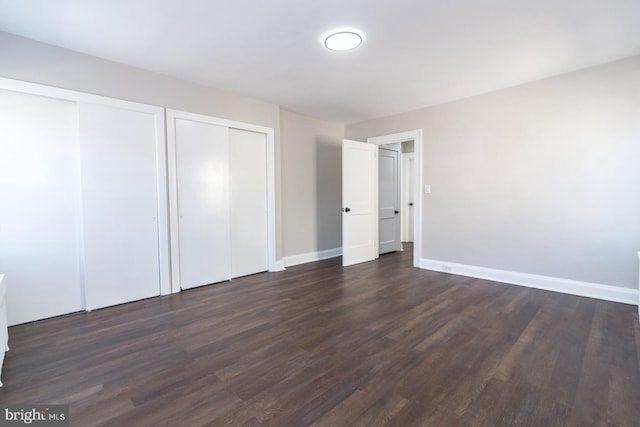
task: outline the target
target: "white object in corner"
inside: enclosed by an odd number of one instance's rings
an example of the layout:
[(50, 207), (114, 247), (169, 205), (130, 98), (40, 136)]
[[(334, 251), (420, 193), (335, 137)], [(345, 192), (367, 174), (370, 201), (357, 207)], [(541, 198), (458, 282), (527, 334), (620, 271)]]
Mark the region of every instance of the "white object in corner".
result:
[(638, 301), (638, 290), (622, 287), (591, 283), (559, 278), (523, 273), (474, 266), (427, 259), (421, 259), (420, 268), (505, 283), (575, 295), (635, 305)]
[[(4, 274), (0, 274), (0, 376), (1, 374), (2, 368), (5, 352), (9, 350), (8, 343), (8, 328), (6, 310), (6, 282), (4, 282)], [(2, 386), (1, 377), (0, 379), (0, 386)]]

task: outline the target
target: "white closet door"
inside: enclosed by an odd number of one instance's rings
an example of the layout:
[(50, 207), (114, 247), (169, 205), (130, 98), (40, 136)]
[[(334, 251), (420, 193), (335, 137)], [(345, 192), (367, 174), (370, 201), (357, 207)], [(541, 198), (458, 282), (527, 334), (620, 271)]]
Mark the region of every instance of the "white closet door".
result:
[(231, 262), (232, 278), (265, 271), (268, 269), (267, 234), (267, 199), (266, 138), (265, 134), (237, 129), (229, 129), (230, 168), (231, 176)]
[(230, 267), (231, 263), (229, 221), (229, 166), (228, 131), (227, 127), (186, 119), (175, 119), (176, 168), (179, 239), (179, 279), (181, 288), (186, 289), (231, 279)]
[(12, 325), (82, 310), (80, 263), (80, 202), (77, 133), (77, 105), (73, 102), (5, 90), (0, 90), (0, 273), (5, 273), (7, 284), (8, 325)]
[(86, 306), (89, 310), (160, 295), (158, 221), (158, 193), (157, 158), (158, 144), (163, 144), (157, 130), (157, 114), (121, 108), (81, 103), (79, 107), (79, 130), (81, 154)]

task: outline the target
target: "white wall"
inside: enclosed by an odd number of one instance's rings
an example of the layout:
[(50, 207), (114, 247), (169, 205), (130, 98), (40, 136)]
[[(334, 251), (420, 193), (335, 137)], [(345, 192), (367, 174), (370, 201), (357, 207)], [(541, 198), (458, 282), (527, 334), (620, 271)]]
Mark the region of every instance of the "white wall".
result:
[(201, 114), (275, 128), (276, 162), (276, 217), (277, 257), (280, 258), (282, 253), (281, 242), (282, 224), (281, 220), (280, 165), (279, 129), (280, 125), (280, 109), (278, 105), (181, 80), (31, 40), (0, 31), (0, 76), (62, 88)]
[(286, 225), (284, 229), (284, 252), (285, 258), (296, 255), (313, 253), (338, 248), (342, 245), (341, 228), (341, 144), (344, 132), (344, 125), (318, 120), (282, 109), (281, 113), (282, 161), (283, 220)]
[(431, 184), (432, 194), (426, 195), (423, 219), (423, 258), (629, 288), (637, 287), (637, 252), (640, 247), (640, 60), (639, 56), (633, 58), (455, 102), (346, 126), (345, 133), (348, 139), (364, 140), (368, 137), (420, 128), (424, 130), (424, 183)]
[(275, 128), (279, 128), (279, 105), (225, 91), (204, 86), (129, 66), (31, 40), (0, 31), (0, 76), (121, 99), (250, 123)]

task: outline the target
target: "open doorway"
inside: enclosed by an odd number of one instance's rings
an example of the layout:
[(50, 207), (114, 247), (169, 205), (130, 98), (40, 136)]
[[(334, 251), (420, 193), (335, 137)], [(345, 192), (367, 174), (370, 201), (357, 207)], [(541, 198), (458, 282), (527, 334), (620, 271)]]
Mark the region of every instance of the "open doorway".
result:
[(365, 142), (343, 139), (342, 152), (342, 211), (343, 215), (342, 226), (342, 257), (343, 267), (376, 259), (379, 255), (379, 183), (378, 176), (379, 172), (378, 161), (379, 147), (389, 144), (401, 144), (407, 141), (413, 142), (414, 150), (414, 174), (412, 188), (413, 202), (413, 266), (419, 268), (421, 264), (422, 196), (422, 166), (421, 162), (422, 144), (422, 129), (370, 138)]
[(402, 185), (401, 162), (401, 143), (392, 143), (378, 146), (378, 232), (379, 240), (378, 255), (380, 255), (403, 250), (402, 244), (401, 203)]
[(401, 241), (404, 243), (413, 243), (414, 239), (413, 233), (415, 214), (415, 188), (415, 176), (416, 172), (415, 163), (415, 144), (412, 139), (411, 141), (404, 141), (401, 146), (401, 210)]
[[(379, 220), (381, 224), (379, 230), (379, 250), (380, 254), (392, 251), (393, 243), (383, 248), (384, 242), (393, 242), (397, 239), (397, 250), (413, 248), (413, 267), (420, 267), (421, 251), (422, 247), (421, 242), (422, 192), (421, 193), (422, 173), (421, 157), (422, 149), (422, 130), (414, 130), (405, 132), (369, 138), (366, 142), (379, 146), (379, 163), (381, 167), (379, 171)], [(397, 184), (389, 183), (387, 176), (393, 173), (393, 168), (388, 165), (393, 164), (392, 158), (396, 155), (391, 152), (397, 153)], [(384, 217), (390, 217), (392, 212), (397, 219), (383, 226)], [(392, 197), (398, 198), (395, 206), (400, 207), (390, 210)], [(395, 186), (396, 190), (395, 196), (393, 192), (382, 194)], [(388, 238), (393, 227), (394, 234), (393, 239)]]
[(379, 229), (379, 255), (398, 251), (411, 250), (413, 246), (406, 243), (413, 243), (413, 229), (414, 207), (413, 188), (415, 168), (414, 161), (414, 140), (400, 142), (381, 145), (378, 148), (378, 187), (379, 213), (378, 217)]

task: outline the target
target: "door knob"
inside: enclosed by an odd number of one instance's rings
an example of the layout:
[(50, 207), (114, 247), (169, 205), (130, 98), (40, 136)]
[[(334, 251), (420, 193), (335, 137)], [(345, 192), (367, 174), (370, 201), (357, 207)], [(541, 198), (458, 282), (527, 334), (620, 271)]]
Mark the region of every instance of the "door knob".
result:
[(344, 210), (342, 211), (346, 212), (350, 212), (350, 208), (347, 207), (342, 209)]
[(399, 211), (397, 210), (394, 211), (395, 214), (399, 214)]
[(411, 202), (410, 201), (409, 206), (413, 206), (413, 202)]

